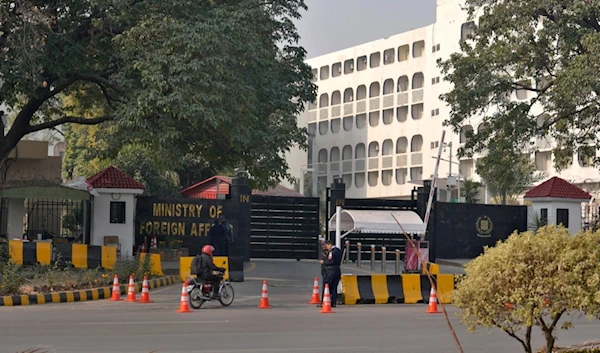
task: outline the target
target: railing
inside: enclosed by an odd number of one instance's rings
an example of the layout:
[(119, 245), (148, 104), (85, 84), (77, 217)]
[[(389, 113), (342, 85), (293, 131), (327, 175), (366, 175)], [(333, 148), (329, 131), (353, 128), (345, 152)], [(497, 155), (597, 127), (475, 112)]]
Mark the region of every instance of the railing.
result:
[(397, 94), (398, 106), (405, 106), (409, 104), (409, 97), (408, 92), (405, 92)]
[(327, 120), (329, 117), (329, 108), (322, 108), (321, 110), (320, 108), (319, 119), (320, 120)]
[(411, 165), (422, 165), (423, 163), (423, 156), (422, 152), (417, 152), (415, 153), (411, 153)]
[(417, 89), (412, 91), (412, 102), (415, 103), (421, 102), (423, 101), (424, 91), (423, 89)]
[(397, 167), (407, 167), (408, 163), (408, 155), (404, 154), (397, 156)]

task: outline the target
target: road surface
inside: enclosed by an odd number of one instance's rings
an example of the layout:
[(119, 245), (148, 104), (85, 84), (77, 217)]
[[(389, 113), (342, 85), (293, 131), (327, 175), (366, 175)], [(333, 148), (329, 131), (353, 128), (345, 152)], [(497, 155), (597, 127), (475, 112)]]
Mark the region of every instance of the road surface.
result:
[[(19, 352), (41, 345), (49, 346), (48, 352), (71, 353), (106, 353), (117, 352), (140, 353), (155, 352), (160, 353), (193, 352), (216, 353), (258, 353), (271, 352), (294, 353), (377, 353), (396, 352), (421, 353), (458, 352), (442, 314), (425, 314), (426, 305), (372, 305), (338, 306), (333, 314), (320, 314), (318, 308), (305, 304), (310, 300), (314, 276), (319, 274), (319, 266), (316, 262), (254, 260), (243, 283), (232, 283), (237, 293), (233, 306), (225, 308), (216, 303), (209, 303), (190, 314), (177, 313), (181, 290), (180, 284), (150, 291), (151, 304), (112, 302), (108, 300), (0, 308), (0, 352)], [(523, 351), (515, 341), (502, 332), (470, 334), (455, 317), (456, 309), (446, 306), (455, 329), (465, 352), (507, 353)], [(575, 329), (557, 334), (562, 346), (598, 339), (600, 321), (575, 320)], [(273, 309), (258, 310), (263, 279), (269, 283), (269, 299)], [(356, 268), (351, 266), (343, 271), (359, 274)], [(543, 343), (538, 333), (534, 339), (538, 346)]]

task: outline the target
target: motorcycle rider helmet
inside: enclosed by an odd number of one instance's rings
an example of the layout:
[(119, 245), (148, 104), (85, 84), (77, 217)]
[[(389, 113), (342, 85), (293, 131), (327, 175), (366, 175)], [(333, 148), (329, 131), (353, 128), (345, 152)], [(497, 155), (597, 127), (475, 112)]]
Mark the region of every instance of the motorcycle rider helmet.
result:
[(202, 249), (202, 253), (205, 253), (211, 256), (213, 255), (214, 247), (210, 245), (205, 245)]

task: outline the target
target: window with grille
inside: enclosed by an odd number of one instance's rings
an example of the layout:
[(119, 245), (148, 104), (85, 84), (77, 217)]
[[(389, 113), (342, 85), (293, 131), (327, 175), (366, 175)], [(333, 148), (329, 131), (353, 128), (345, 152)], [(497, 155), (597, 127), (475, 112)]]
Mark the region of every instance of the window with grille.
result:
[(127, 223), (126, 222), (125, 216), (126, 212), (126, 202), (110, 202), (110, 223), (123, 224)]

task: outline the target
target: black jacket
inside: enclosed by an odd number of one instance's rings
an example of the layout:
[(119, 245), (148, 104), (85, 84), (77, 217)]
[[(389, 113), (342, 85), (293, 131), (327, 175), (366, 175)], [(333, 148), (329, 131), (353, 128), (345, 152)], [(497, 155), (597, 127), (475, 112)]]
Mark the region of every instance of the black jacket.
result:
[(200, 261), (198, 262), (197, 277), (200, 278), (209, 278), (213, 275), (212, 271), (222, 271), (223, 269), (216, 266), (214, 263), (212, 256), (205, 253), (200, 254)]

